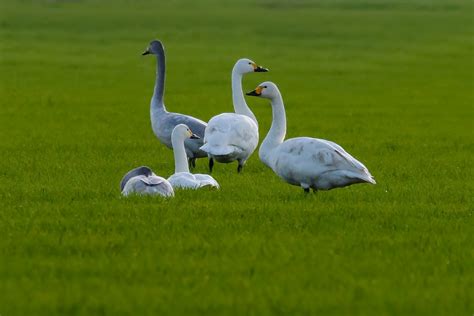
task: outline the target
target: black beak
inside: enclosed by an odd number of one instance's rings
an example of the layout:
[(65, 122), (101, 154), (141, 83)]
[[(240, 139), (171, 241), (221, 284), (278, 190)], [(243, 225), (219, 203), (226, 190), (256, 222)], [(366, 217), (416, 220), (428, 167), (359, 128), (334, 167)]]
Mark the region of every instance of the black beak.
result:
[(256, 66), (258, 67), (254, 69), (254, 72), (268, 72), (269, 70), (269, 69), (261, 67), (262, 66)]
[(146, 50), (142, 53), (142, 57), (144, 55), (146, 55), (150, 54), (150, 52), (148, 49)]
[(198, 135), (194, 134), (192, 134), (190, 138), (191, 139), (200, 139), (200, 137)]
[(262, 93), (258, 93), (256, 92), (258, 91), (255, 90), (251, 91), (247, 93), (246, 94), (246, 95), (251, 96), (260, 96), (261, 94)]

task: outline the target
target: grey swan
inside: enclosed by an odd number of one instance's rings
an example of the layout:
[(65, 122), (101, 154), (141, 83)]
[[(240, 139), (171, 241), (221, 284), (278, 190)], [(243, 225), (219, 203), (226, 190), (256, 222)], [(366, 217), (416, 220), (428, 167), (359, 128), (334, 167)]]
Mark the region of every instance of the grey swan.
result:
[(187, 139), (185, 142), (185, 148), (189, 164), (194, 167), (196, 159), (207, 157), (207, 153), (199, 149), (203, 144), (204, 133), (208, 123), (191, 116), (178, 113), (168, 112), (166, 108), (163, 100), (165, 80), (165, 54), (163, 44), (157, 40), (151, 41), (148, 47), (141, 55), (146, 55), (151, 54), (156, 55), (157, 59), (156, 80), (150, 106), (150, 113), (152, 129), (159, 141), (171, 149), (173, 148), (171, 139), (171, 135), (174, 127), (180, 124), (186, 124), (194, 133), (200, 137), (199, 139)]
[(169, 182), (165, 179), (156, 175), (149, 167), (145, 166), (141, 166), (134, 169), (128, 172), (122, 179), (120, 185), (121, 192), (123, 196), (128, 196), (132, 194), (145, 195), (159, 195), (165, 197), (174, 197), (174, 192), (173, 188)]

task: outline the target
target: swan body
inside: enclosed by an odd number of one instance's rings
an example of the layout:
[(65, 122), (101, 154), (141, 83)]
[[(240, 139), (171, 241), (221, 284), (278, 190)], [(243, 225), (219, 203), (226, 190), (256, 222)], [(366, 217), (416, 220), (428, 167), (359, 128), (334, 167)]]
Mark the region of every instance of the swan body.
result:
[(122, 179), (120, 186), (122, 195), (127, 196), (131, 194), (148, 195), (159, 195), (165, 197), (174, 197), (174, 192), (173, 188), (169, 182), (165, 179), (156, 175), (149, 167), (143, 166), (134, 169), (128, 172)]
[(171, 135), (175, 126), (179, 124), (184, 124), (192, 128), (193, 132), (199, 136), (199, 139), (187, 139), (185, 142), (185, 151), (190, 163), (194, 166), (195, 159), (206, 157), (208, 154), (199, 149), (203, 144), (204, 131), (207, 125), (206, 122), (188, 115), (176, 113), (168, 112), (163, 101), (165, 78), (165, 56), (163, 44), (159, 40), (155, 40), (150, 43), (148, 49), (141, 55), (153, 54), (157, 56), (157, 75), (153, 95), (151, 100), (150, 109), (151, 124), (154, 133), (161, 143), (172, 149)]
[(204, 187), (219, 188), (218, 182), (209, 175), (201, 174), (194, 174), (187, 172), (180, 172), (174, 174), (168, 178), (168, 180), (174, 188), (187, 189), (198, 189)]
[(175, 189), (179, 188), (184, 189), (198, 189), (204, 187), (219, 188), (219, 183), (209, 175), (201, 174), (193, 174), (189, 172), (189, 167), (186, 161), (186, 155), (184, 141), (189, 138), (193, 139), (198, 137), (197, 135), (193, 134), (187, 126), (183, 124), (179, 124), (174, 129), (172, 133), (172, 140), (175, 163), (175, 173), (168, 178), (168, 180)]
[(254, 72), (265, 72), (269, 70), (256, 65), (253, 61), (244, 58), (237, 61), (232, 70), (232, 92), (234, 109), (235, 113), (223, 113), (213, 117), (209, 122), (205, 130), (204, 141), (204, 145), (200, 148), (207, 153), (210, 159), (209, 162), (210, 172), (212, 169), (214, 160), (221, 163), (229, 163), (237, 160), (239, 173), (247, 160), (257, 148), (259, 138), (258, 127), (258, 123), (255, 116), (247, 105), (245, 101), (242, 89), (242, 78), (244, 74)]
[(264, 82), (253, 91), (246, 94), (271, 99), (273, 115), (272, 125), (259, 150), (259, 156), (262, 162), (269, 167), (281, 178), (290, 184), (300, 186), (308, 193), (310, 187), (314, 190), (327, 190), (346, 186), (357, 183), (376, 183), (369, 171), (364, 165), (349, 154), (339, 145), (331, 141), (307, 137), (300, 137), (284, 140), (286, 133), (286, 121), (284, 105), (281, 95), (276, 85), (270, 82)]

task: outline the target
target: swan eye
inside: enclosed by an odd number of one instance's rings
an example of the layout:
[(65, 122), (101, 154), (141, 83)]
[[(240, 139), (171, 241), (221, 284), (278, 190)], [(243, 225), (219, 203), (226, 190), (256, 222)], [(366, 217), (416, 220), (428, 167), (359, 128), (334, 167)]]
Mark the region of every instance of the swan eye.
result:
[(267, 88), (267, 86), (263, 86), (263, 88)]
[(251, 65), (253, 63), (250, 62), (247, 64)]

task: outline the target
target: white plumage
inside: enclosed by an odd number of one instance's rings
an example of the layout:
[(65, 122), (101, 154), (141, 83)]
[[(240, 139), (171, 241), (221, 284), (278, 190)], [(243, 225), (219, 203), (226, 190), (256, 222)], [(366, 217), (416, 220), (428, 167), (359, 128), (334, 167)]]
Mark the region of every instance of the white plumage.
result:
[(201, 174), (193, 174), (189, 172), (189, 167), (186, 158), (186, 153), (184, 143), (185, 140), (191, 138), (195, 139), (199, 136), (193, 134), (191, 130), (185, 124), (178, 124), (173, 130), (171, 137), (173, 147), (175, 163), (175, 173), (167, 179), (174, 188), (189, 189), (198, 189), (204, 187), (219, 188), (219, 183), (209, 175)]
[(232, 113), (223, 113), (212, 118), (209, 123), (205, 133), (205, 145), (200, 148), (205, 151), (218, 162), (227, 163), (237, 160), (245, 162), (255, 150), (258, 144), (258, 126), (252, 119), (244, 115)]
[(286, 132), (286, 119), (283, 101), (280, 93), (276, 85), (270, 82), (264, 82), (247, 95), (259, 96), (270, 99), (273, 112), (273, 119), (271, 128), (261, 146), (259, 152), (260, 159), (280, 177), (290, 184), (300, 186), (307, 192), (311, 188), (318, 190), (327, 190), (357, 183), (376, 183), (369, 171), (364, 165), (349, 154), (339, 145), (330, 141), (307, 137), (301, 137), (284, 140)]
[(232, 71), (232, 87), (233, 101), (235, 113), (225, 113), (215, 116), (209, 121), (205, 131), (204, 144), (201, 148), (203, 151), (207, 152), (210, 159), (209, 165), (211, 172), (214, 160), (223, 163), (229, 163), (234, 161), (238, 161), (238, 171), (240, 171), (245, 163), (255, 150), (258, 144), (259, 137), (257, 120), (252, 112), (247, 105), (244, 98), (242, 88), (242, 76), (247, 73), (254, 72), (264, 72), (269, 70), (256, 65), (253, 61), (247, 59), (241, 59), (236, 62)]
[(174, 188), (191, 189), (198, 189), (204, 187), (219, 188), (219, 185), (215, 179), (208, 175), (202, 174), (192, 174), (188, 172), (180, 172), (174, 174), (168, 178), (168, 180)]

